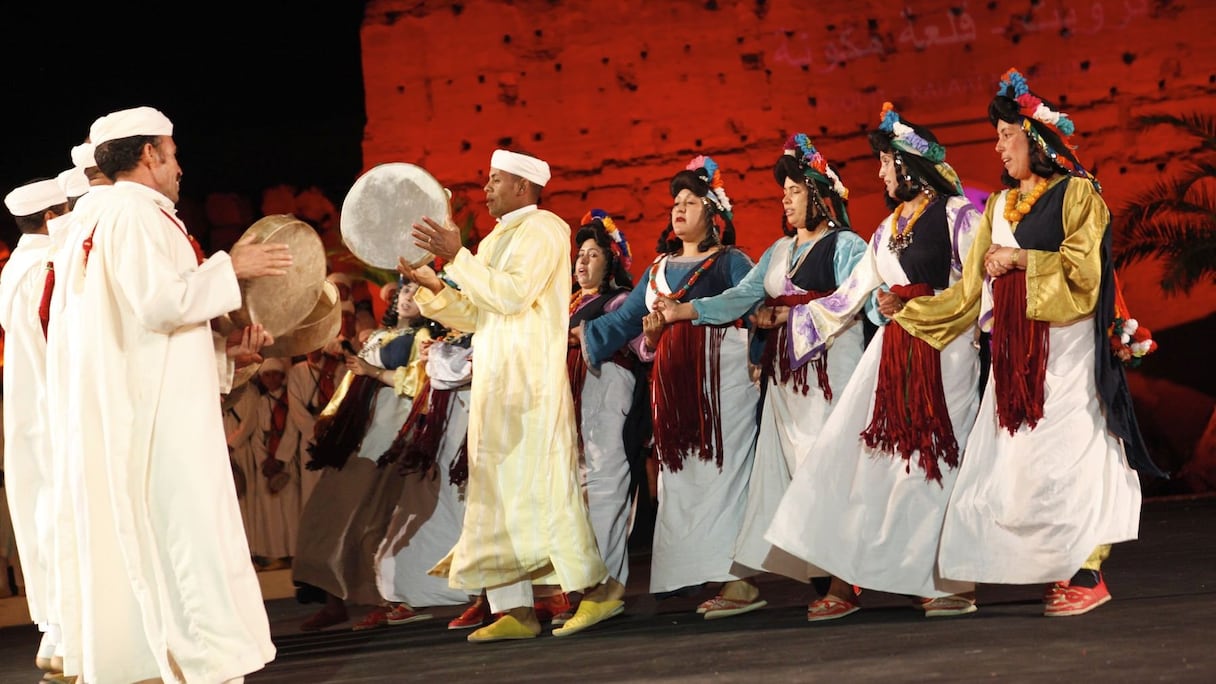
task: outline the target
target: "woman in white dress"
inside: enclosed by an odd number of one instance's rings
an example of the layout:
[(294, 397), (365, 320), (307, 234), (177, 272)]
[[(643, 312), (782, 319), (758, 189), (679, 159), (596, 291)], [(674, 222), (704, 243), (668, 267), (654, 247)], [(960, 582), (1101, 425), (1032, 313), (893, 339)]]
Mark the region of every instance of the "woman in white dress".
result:
[(791, 135), (774, 167), (774, 178), (783, 191), (783, 236), (767, 249), (751, 272), (737, 285), (717, 295), (678, 304), (661, 298), (656, 307), (668, 322), (691, 320), (694, 325), (719, 325), (745, 316), (757, 306), (762, 306), (753, 319), (761, 330), (753, 344), (752, 362), (760, 365), (762, 402), (760, 425), (743, 526), (733, 548), (734, 562), (752, 569), (777, 573), (804, 583), (823, 572), (763, 539), (792, 476), (808, 452), (861, 357), (864, 347), (863, 326), (858, 314), (844, 322), (832, 349), (811, 360), (792, 357), (786, 325), (789, 308), (833, 293), (867, 251), (866, 242), (849, 229), (846, 205), (849, 190), (804, 133)]
[(838, 619), (859, 610), (856, 586), (921, 597), (928, 617), (974, 612), (973, 584), (946, 581), (937, 570), (937, 550), (942, 520), (957, 471), (959, 452), (976, 413), (979, 357), (971, 336), (961, 335), (942, 352), (910, 336), (908, 330), (885, 320), (910, 296), (939, 292), (958, 279), (979, 214), (962, 193), (961, 182), (945, 161), (945, 151), (928, 130), (902, 121), (889, 103), (885, 103), (880, 127), (869, 136), (892, 212), (875, 230), (867, 254), (834, 294), (792, 308), (788, 318), (794, 358), (815, 358), (831, 345), (870, 299), (877, 296), (880, 327), (791, 483), (767, 533), (767, 540), (833, 575), (827, 594), (808, 605), (808, 621)]
[(760, 395), (747, 370), (747, 331), (737, 320), (721, 326), (693, 326), (685, 321), (667, 326), (654, 306), (659, 297), (682, 301), (718, 294), (741, 281), (754, 265), (748, 256), (735, 247), (731, 209), (716, 162), (700, 155), (671, 179), (671, 222), (658, 241), (660, 254), (619, 309), (583, 323), (572, 331), (581, 341), (589, 367), (596, 369), (642, 332), (647, 337), (640, 352), (653, 356), (651, 391), (655, 453), (660, 463), (658, 508), (652, 550), (650, 592), (666, 593), (709, 582), (724, 582), (720, 594), (698, 607), (707, 620), (748, 612), (767, 605), (749, 578), (757, 571), (733, 568), (732, 549), (743, 521), (757, 429), (755, 409)]
[(1121, 363), (1112, 352), (1109, 334), (1114, 317), (1115, 286), (1110, 258), (1110, 215), (1097, 183), (1078, 161), (1069, 144), (1074, 122), (1030, 91), (1024, 77), (1012, 68), (1004, 75), (989, 108), (1007, 189), (990, 197), (962, 281), (938, 299), (913, 301), (895, 318), (921, 321), (915, 334), (938, 347), (977, 319), (992, 337), (992, 369), (944, 523), (939, 563), (943, 576), (965, 581), (1014, 584), (1049, 583), (1044, 599), (1046, 616), (1081, 615), (1111, 599), (1099, 567), (1114, 543), (1137, 538), (1141, 495), (1137, 470), (1153, 476), (1162, 474), (1149, 458), (1138, 429)]

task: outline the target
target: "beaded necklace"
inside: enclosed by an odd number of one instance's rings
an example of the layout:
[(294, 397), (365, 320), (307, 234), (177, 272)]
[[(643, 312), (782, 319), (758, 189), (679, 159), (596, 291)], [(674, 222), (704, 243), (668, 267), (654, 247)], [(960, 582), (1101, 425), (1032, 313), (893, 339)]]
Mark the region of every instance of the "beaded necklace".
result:
[(579, 292), (572, 295), (570, 303), (569, 312), (572, 317), (584, 304), (589, 302), (599, 296), (598, 290), (589, 292), (581, 289)]
[(652, 264), (649, 275), (649, 286), (651, 291), (659, 296), (675, 300), (680, 300), (698, 280), (704, 272), (708, 270), (714, 264), (720, 252), (711, 256), (700, 264), (683, 287), (676, 291), (666, 294), (659, 291), (656, 278), (659, 265), (663, 260), (659, 260)]
[(932, 202), (931, 200), (925, 200), (914, 212), (901, 231), (898, 225), (898, 219), (902, 212), (904, 206), (903, 202), (891, 216), (890, 237), (888, 244), (889, 250), (898, 257), (912, 242), (914, 225)]
[(1038, 200), (1046, 191), (1048, 184), (1048, 179), (1041, 179), (1027, 196), (1021, 197), (1018, 189), (1010, 189), (1007, 194), (1004, 211), (1004, 217), (1011, 225), (1019, 222), (1031, 209)]

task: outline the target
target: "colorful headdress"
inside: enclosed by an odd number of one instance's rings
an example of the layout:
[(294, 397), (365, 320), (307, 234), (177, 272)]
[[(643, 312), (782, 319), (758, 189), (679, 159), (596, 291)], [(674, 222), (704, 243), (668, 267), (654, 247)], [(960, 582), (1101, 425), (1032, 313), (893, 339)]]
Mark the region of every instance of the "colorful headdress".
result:
[(602, 209), (594, 208), (587, 212), (582, 219), (580, 225), (584, 226), (589, 225), (598, 219), (611, 241), (611, 249), (620, 261), (626, 272), (630, 269), (632, 264), (631, 253), (627, 239), (623, 232), (615, 223), (609, 214)]
[(839, 177), (823, 156), (814, 146), (807, 135), (803, 133), (796, 133), (787, 140), (784, 149), (784, 154), (795, 157), (804, 171), (806, 177), (820, 182), (828, 186), (837, 195), (842, 199), (847, 200), (849, 192)]
[(707, 198), (715, 205), (716, 209), (728, 219), (733, 219), (733, 212), (731, 203), (725, 191), (719, 166), (710, 156), (698, 155), (692, 159), (686, 167), (686, 170), (693, 171), (704, 180), (710, 187), (711, 191)]
[(946, 149), (938, 143), (928, 141), (917, 134), (914, 129), (904, 123), (891, 102), (884, 102), (880, 117), (879, 129), (892, 135), (891, 145), (896, 150), (921, 157), (934, 164), (935, 168), (942, 177), (956, 188), (959, 194), (963, 194), (963, 187), (959, 176), (946, 161)]
[[(1066, 114), (1052, 110), (1036, 95), (1031, 91), (1025, 78), (1016, 68), (1011, 68), (1001, 77), (997, 94), (1015, 101), (1022, 116), (1022, 128), (1028, 135), (1052, 161), (1072, 175), (1085, 178), (1095, 182), (1094, 177), (1080, 163), (1072, 152), (1076, 148), (1070, 144), (1070, 137), (1075, 131), (1074, 123)], [(1057, 135), (1066, 149), (1057, 151), (1039, 134), (1034, 124), (1045, 127)]]

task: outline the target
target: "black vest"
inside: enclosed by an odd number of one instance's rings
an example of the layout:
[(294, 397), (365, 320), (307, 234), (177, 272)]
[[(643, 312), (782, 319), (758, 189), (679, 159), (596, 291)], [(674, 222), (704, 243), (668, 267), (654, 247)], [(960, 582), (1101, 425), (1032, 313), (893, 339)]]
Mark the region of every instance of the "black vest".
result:
[(910, 283), (915, 284), (925, 283), (938, 290), (947, 288), (950, 284), (951, 259), (954, 252), (947, 220), (947, 197), (939, 197), (931, 202), (914, 224), (912, 241), (899, 256), (899, 262)]

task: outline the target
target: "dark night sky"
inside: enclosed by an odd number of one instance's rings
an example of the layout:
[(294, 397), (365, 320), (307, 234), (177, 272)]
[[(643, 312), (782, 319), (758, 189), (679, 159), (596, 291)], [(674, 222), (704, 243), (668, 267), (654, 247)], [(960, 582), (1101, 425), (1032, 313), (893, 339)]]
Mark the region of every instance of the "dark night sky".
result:
[[(0, 133), (0, 195), (35, 177), (52, 177), (70, 166), (69, 148), (83, 141), (94, 118), (118, 109), (148, 104), (172, 118), (183, 171), (182, 198), (200, 199), (213, 190), (256, 194), (263, 188), (280, 183), (320, 187), (338, 202), (361, 170), (361, 142), (365, 120), (359, 33), (364, 3), (354, 0), (337, 0), (317, 3), (248, 1), (242, 3), (220, 2), (149, 5), (145, 10), (112, 8), (120, 3), (91, 3), (74, 12), (69, 3), (44, 2), (11, 4), (0, 10), (0, 89), (4, 103)], [(14, 229), (5, 211), (0, 233), (7, 243)]]

